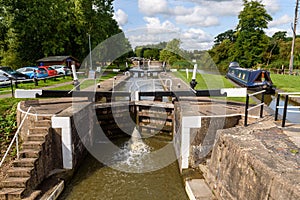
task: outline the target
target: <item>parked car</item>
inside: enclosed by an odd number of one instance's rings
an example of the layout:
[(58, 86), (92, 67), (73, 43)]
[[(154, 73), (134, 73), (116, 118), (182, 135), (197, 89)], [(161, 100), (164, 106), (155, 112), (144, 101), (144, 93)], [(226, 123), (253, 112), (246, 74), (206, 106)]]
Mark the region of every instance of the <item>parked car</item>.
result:
[(49, 66), (39, 66), (39, 68), (42, 68), (46, 70), (48, 74), (48, 76), (56, 76), (58, 74), (56, 70), (53, 68)]
[(22, 80), (29, 79), (29, 76), (26, 75), (16, 71), (9, 67), (3, 66), (1, 66), (0, 69), (0, 75), (5, 76), (9, 78), (11, 78), (15, 80)]
[(0, 82), (8, 81), (9, 79), (9, 78), (3, 75), (0, 75)]
[(0, 75), (0, 88), (3, 88), (9, 86), (10, 84), (9, 78), (3, 75)]
[(41, 78), (48, 77), (48, 72), (43, 68), (39, 68), (35, 66), (26, 66), (28, 67), (23, 67), (16, 70), (16, 71), (21, 73), (24, 74), (28, 75), (30, 79), (34, 78), (34, 70), (35, 70), (37, 74), (37, 78)]
[(71, 74), (71, 70), (67, 67), (63, 65), (52, 65), (51, 67), (55, 69), (58, 73), (60, 75), (70, 75)]

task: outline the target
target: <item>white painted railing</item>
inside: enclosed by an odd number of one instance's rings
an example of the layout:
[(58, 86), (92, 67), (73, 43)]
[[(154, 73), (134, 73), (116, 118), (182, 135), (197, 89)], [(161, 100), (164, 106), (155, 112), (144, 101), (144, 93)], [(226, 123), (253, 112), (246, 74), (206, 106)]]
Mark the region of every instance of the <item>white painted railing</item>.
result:
[[(296, 109), (300, 107), (298, 106), (288, 106), (289, 98), (300, 98), (300, 92), (280, 92), (282, 93), (278, 93), (276, 102), (275, 113), (275, 121), (279, 120), (278, 119), (278, 117), (279, 109), (283, 109), (282, 126), (282, 127), (286, 127), (285, 126), (287, 115), (287, 113), (295, 113), (300, 114), (300, 111), (292, 110), (290, 109)], [(279, 106), (280, 98), (281, 96), (285, 96), (284, 106)]]
[[(247, 94), (246, 98), (245, 115), (244, 126), (248, 126), (248, 115), (249, 111), (250, 111), (256, 108), (260, 107), (260, 113), (259, 118), (262, 118), (263, 116), (264, 100), (264, 95), (266, 91), (267, 90), (261, 90), (263, 91), (259, 91), (252, 94)], [(258, 104), (249, 108), (249, 101), (250, 97), (258, 95), (261, 94), (261, 103)]]

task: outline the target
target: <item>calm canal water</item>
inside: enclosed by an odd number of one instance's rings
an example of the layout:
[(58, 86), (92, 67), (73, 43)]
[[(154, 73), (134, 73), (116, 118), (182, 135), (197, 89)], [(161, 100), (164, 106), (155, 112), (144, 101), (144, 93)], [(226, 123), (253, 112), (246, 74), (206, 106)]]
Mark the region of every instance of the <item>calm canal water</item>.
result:
[[(275, 112), (276, 106), (276, 96), (272, 95), (265, 95), (265, 104), (268, 106)], [(299, 113), (287, 112), (287, 120), (290, 122), (299, 124), (300, 122), (300, 115)], [(288, 106), (298, 106), (300, 105), (295, 102), (293, 102), (289, 101)], [(279, 106), (284, 106), (284, 103), (285, 99), (280, 97)], [(279, 115), (283, 116), (283, 109), (279, 109), (278, 111)], [(300, 111), (300, 109), (298, 108), (292, 108), (294, 109), (289, 109), (287, 110)]]

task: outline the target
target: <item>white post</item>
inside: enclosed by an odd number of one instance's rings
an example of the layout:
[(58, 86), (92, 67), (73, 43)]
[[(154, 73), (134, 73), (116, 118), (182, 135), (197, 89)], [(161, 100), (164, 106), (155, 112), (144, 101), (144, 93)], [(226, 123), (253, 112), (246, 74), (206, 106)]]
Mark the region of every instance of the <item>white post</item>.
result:
[(78, 78), (76, 72), (75, 64), (72, 64), (71, 67), (73, 75), (73, 79), (74, 81), (78, 81)]
[(151, 61), (149, 59), (148, 64), (148, 70), (150, 70), (150, 65)]
[(78, 78), (76, 72), (75, 64), (73, 63), (72, 63), (71, 67), (72, 69), (73, 76), (74, 88), (75, 86), (76, 90), (80, 90), (80, 84), (78, 80)]
[(72, 169), (73, 167), (73, 155), (72, 138), (71, 121), (70, 117), (57, 117), (55, 116), (51, 118), (52, 123), (52, 127), (55, 128), (61, 128), (62, 130), (62, 149), (63, 165), (64, 169)]
[(189, 78), (189, 72), (187, 67), (186, 69), (186, 75), (187, 81)]
[(196, 80), (197, 64), (194, 64), (193, 74), (192, 79), (192, 80)]
[(183, 116), (182, 118), (181, 137), (181, 146), (180, 150), (181, 160), (181, 170), (183, 169), (187, 169), (189, 166), (190, 148), (191, 141), (190, 140), (190, 129), (193, 128), (201, 128), (201, 116)]

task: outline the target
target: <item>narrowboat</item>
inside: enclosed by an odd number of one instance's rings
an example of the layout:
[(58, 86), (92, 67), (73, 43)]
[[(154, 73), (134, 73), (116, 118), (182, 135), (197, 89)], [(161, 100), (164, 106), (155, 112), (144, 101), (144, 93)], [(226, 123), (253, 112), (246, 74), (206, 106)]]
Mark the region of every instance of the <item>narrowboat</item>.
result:
[(251, 69), (241, 68), (237, 62), (231, 62), (229, 66), (228, 73), (227, 71), (226, 77), (235, 82), (243, 87), (246, 87), (251, 90), (266, 90), (267, 93), (275, 93), (275, 88), (271, 79), (269, 71), (259, 69), (255, 70)]

